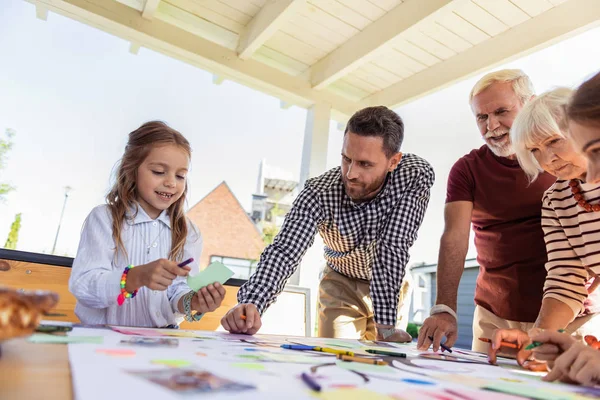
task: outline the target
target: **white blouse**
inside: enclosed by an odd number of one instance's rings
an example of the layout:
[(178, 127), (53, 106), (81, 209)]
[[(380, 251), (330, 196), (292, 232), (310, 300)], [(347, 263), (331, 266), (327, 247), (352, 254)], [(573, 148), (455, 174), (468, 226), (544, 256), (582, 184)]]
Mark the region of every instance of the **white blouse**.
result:
[[(134, 219), (127, 219), (123, 224), (121, 237), (129, 259), (120, 254), (115, 262), (116, 245), (112, 237), (112, 217), (107, 205), (102, 205), (93, 209), (84, 223), (77, 253), (73, 263), (69, 284), (69, 288), (78, 301), (74, 311), (83, 324), (106, 324), (143, 327), (162, 327), (167, 325), (180, 323), (183, 319), (183, 314), (179, 313), (177, 306), (180, 298), (191, 290), (186, 282), (185, 277), (177, 277), (166, 291), (156, 291), (142, 286), (135, 297), (126, 299), (120, 307), (116, 301), (120, 293), (120, 281), (124, 268), (128, 265), (143, 265), (161, 258), (168, 258), (171, 247), (171, 234), (170, 219), (165, 210), (153, 221), (140, 206)], [(190, 265), (192, 275), (199, 272), (198, 262), (202, 248), (202, 239), (198, 229), (188, 218), (188, 234), (184, 250), (183, 260), (195, 258)]]

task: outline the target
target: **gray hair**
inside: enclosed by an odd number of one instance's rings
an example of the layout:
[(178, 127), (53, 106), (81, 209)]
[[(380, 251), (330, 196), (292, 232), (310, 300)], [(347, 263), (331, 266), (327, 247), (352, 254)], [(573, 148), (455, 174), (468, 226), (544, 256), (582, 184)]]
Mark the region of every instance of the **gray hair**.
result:
[(511, 82), (514, 93), (519, 97), (521, 104), (525, 104), (535, 93), (534, 87), (529, 77), (521, 69), (505, 69), (503, 70), (495, 71), (487, 74), (480, 79), (475, 85), (470, 93), (469, 102), (471, 104), (474, 97), (489, 87), (494, 83), (499, 82)]
[(568, 133), (568, 126), (566, 114), (566, 107), (573, 93), (572, 89), (561, 87), (544, 93), (526, 104), (514, 120), (510, 133), (510, 138), (519, 163), (526, 174), (530, 182), (534, 181), (543, 170), (529, 149), (530, 147), (537, 146), (549, 138), (558, 135), (565, 138)]

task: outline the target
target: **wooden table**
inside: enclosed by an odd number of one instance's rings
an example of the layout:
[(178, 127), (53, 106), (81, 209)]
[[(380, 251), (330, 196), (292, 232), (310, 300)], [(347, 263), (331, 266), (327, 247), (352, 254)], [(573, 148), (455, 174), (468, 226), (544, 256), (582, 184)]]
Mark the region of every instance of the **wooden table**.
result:
[(23, 339), (13, 339), (1, 344), (0, 367), (0, 399), (38, 400), (43, 399), (54, 399), (69, 400), (73, 399), (70, 369), (66, 344), (32, 344)]

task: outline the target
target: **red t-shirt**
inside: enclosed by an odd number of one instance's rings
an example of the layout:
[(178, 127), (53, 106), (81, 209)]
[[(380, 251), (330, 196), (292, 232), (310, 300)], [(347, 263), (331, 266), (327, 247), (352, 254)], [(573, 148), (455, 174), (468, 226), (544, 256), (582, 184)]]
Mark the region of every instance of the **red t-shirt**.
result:
[(459, 159), (452, 168), (448, 179), (446, 203), (457, 201), (469, 201), (473, 203), (472, 222), (477, 253), (477, 260), (481, 268), (477, 281), (474, 302), (504, 319), (523, 322), (534, 322), (540, 309), (546, 272), (545, 266), (547, 255), (541, 225), (541, 211), (543, 194), (554, 182), (556, 178), (544, 172), (530, 186), (525, 174), (516, 160), (496, 156), (484, 145)]

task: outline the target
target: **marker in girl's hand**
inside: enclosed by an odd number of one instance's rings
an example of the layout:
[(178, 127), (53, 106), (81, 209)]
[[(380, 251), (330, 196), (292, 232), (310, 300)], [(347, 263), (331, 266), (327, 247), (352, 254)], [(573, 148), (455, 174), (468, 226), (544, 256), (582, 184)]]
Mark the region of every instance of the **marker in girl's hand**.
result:
[(194, 258), (190, 258), (178, 264), (178, 267), (184, 267), (194, 261)]
[(247, 320), (247, 319), (246, 315), (241, 315), (240, 318), (241, 319), (245, 321)]

